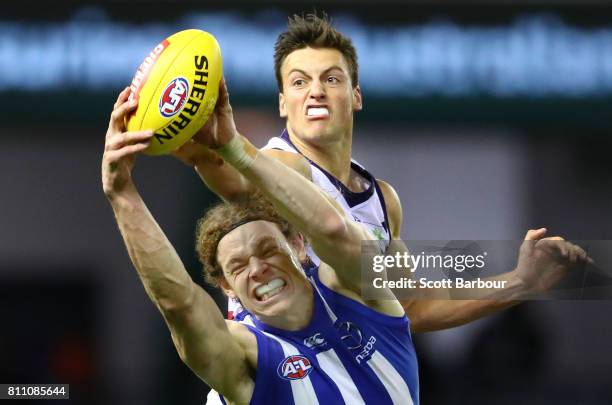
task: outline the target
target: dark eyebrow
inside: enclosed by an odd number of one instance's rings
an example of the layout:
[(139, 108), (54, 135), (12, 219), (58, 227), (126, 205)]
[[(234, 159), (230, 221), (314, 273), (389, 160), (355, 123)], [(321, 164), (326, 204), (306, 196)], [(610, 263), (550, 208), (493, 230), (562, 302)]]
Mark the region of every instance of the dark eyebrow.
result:
[(324, 74), (328, 73), (333, 70), (338, 70), (344, 74), (344, 71), (339, 66), (335, 65), (325, 70), (323, 73)]
[[(344, 72), (341, 67), (335, 65), (326, 69), (322, 74), (326, 74), (333, 70), (338, 70), (344, 74)], [(295, 68), (290, 71), (289, 70), (288, 76), (295, 72), (295, 73), (299, 73), (305, 76), (309, 76), (306, 72), (300, 69)]]
[(288, 76), (292, 74), (293, 73), (299, 73), (305, 76), (308, 76), (308, 74), (304, 71), (300, 69), (295, 68), (290, 71), (289, 70)]

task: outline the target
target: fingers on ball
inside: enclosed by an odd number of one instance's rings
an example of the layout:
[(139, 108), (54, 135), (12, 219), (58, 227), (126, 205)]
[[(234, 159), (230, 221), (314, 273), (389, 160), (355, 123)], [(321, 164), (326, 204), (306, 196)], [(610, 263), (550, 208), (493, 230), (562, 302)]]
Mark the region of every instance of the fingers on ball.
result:
[(125, 146), (134, 144), (139, 143), (144, 143), (148, 145), (153, 134), (153, 132), (149, 130), (144, 131), (128, 132), (118, 133), (114, 134), (108, 141), (106, 146), (106, 150), (116, 150), (120, 149)]
[(119, 94), (116, 101), (114, 105), (114, 108), (116, 108), (129, 97), (130, 91), (130, 86), (126, 86)]
[(125, 122), (124, 120), (126, 115), (137, 106), (137, 102), (134, 100), (124, 102), (115, 108), (111, 114), (111, 125), (113, 129), (118, 130), (123, 130), (125, 126)]
[(138, 143), (127, 145), (115, 150), (112, 150), (106, 153), (109, 164), (113, 164), (113, 163), (118, 161), (127, 156), (140, 152), (144, 150), (149, 146), (149, 142), (142, 142)]
[(140, 142), (142, 143), (137, 143), (125, 146), (120, 150), (127, 155), (128, 154), (132, 154), (144, 150), (149, 146), (149, 142)]

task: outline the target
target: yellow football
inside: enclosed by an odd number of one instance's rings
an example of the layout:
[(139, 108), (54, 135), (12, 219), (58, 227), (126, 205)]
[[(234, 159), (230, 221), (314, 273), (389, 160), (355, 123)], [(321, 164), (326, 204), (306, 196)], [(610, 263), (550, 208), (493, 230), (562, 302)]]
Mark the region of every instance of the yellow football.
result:
[(201, 30), (189, 29), (174, 34), (164, 40), (154, 48), (139, 67), (132, 81), (129, 99), (136, 99), (138, 103), (137, 110), (127, 118), (126, 126), (128, 131), (134, 131), (151, 129), (155, 132), (150, 145), (145, 151), (146, 154), (155, 155), (166, 154), (176, 149), (188, 140), (204, 125), (214, 108), (217, 100), (219, 84), (222, 74), (222, 60), (220, 48), (214, 36)]

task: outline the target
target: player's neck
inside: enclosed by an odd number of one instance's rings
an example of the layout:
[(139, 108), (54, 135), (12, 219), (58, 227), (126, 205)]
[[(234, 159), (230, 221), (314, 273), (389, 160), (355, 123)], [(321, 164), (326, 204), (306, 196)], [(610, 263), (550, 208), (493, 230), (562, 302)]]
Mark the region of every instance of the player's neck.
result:
[(290, 134), (291, 141), (303, 155), (324, 169), (343, 183), (348, 186), (350, 178), (351, 170), (352, 138), (352, 134), (350, 133), (338, 141), (332, 142), (321, 145), (306, 141)]

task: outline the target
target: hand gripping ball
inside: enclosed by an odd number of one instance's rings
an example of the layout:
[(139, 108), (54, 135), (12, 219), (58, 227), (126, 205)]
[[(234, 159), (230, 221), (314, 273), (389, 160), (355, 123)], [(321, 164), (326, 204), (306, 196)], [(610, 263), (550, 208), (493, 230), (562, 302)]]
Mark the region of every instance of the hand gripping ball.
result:
[(214, 108), (217, 100), (219, 84), (222, 74), (222, 59), (219, 45), (212, 35), (201, 30), (189, 29), (174, 34), (164, 40), (154, 48), (139, 67), (132, 81), (129, 99), (137, 99), (138, 106), (134, 113), (127, 118), (126, 126), (128, 131), (134, 131), (150, 129), (154, 131), (150, 146), (145, 150), (146, 154), (157, 155), (170, 153), (188, 140), (204, 125)]

